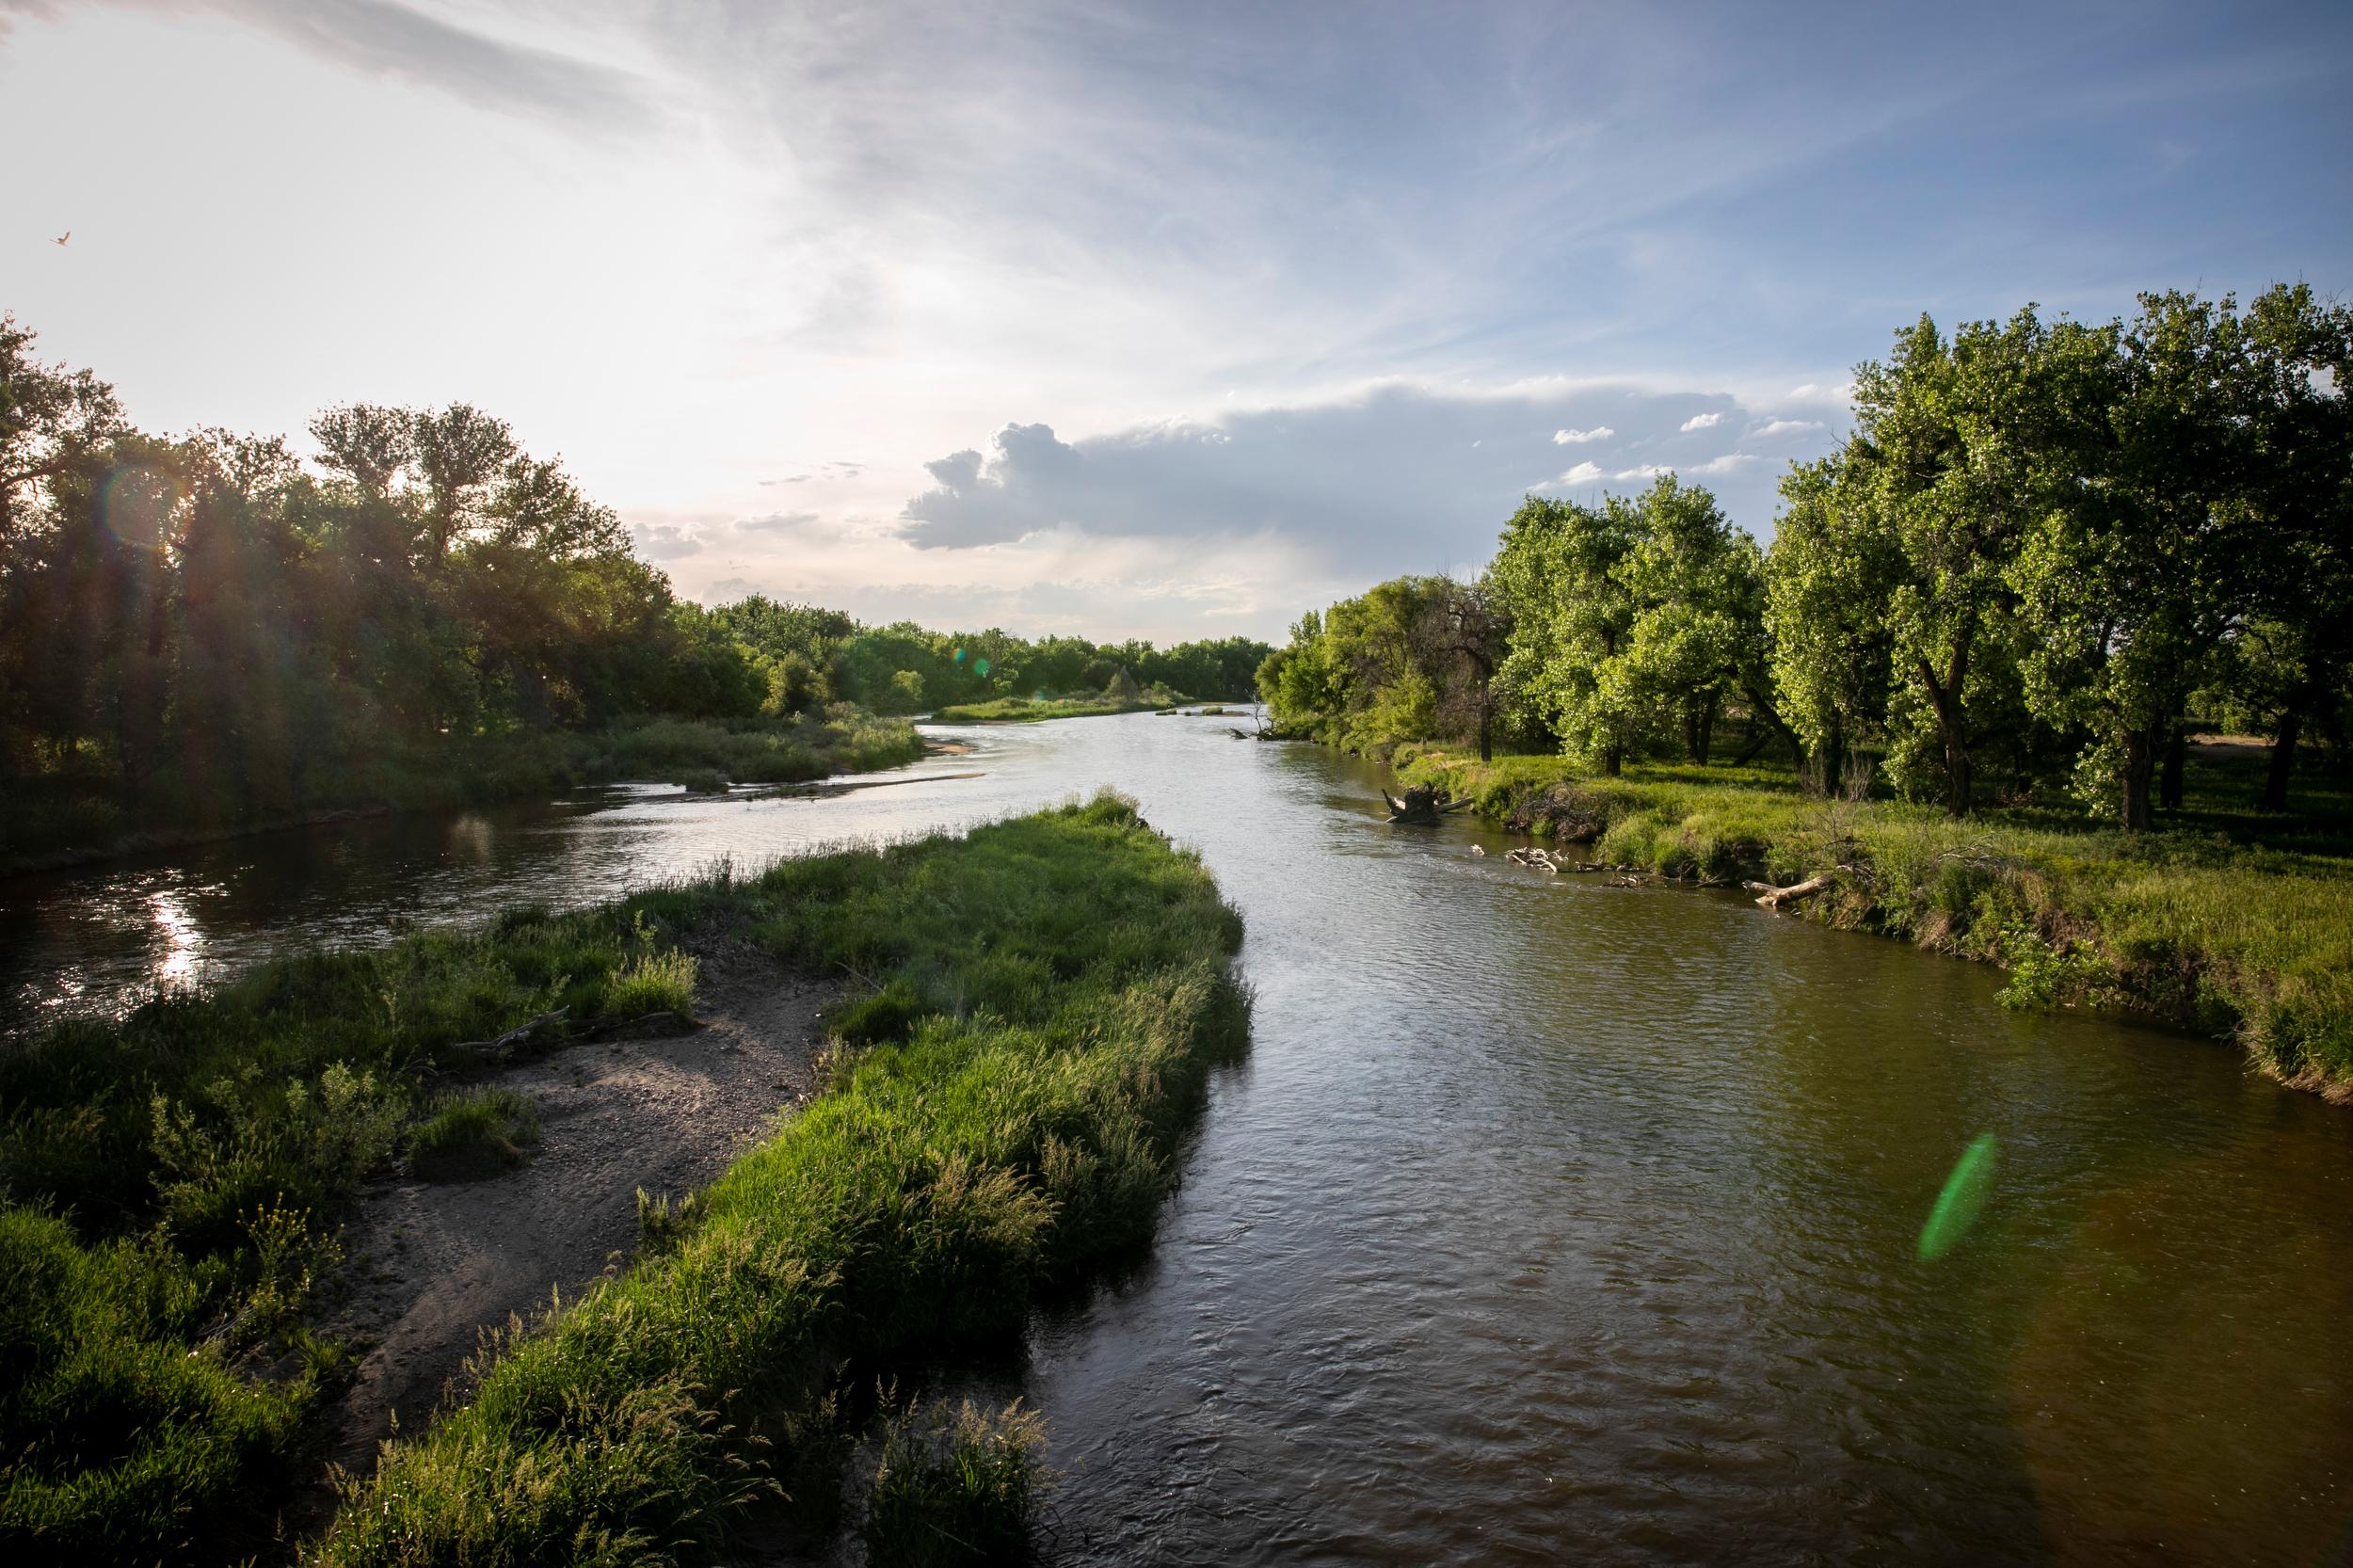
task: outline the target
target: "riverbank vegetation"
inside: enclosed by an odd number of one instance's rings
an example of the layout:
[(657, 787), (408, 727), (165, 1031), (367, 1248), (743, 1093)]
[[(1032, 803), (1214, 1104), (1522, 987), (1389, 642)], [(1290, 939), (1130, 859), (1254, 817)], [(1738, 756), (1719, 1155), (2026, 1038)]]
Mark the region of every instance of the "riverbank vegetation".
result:
[(308, 458), (284, 438), (207, 429), (171, 438), (137, 430), (95, 374), (40, 361), (32, 332), (0, 316), (0, 872), (353, 809), (455, 806), (613, 777), (794, 780), (900, 762), (920, 753), (911, 730), (868, 718), (1020, 695), (1097, 694), (1122, 679), (1216, 696), (1245, 691), (1267, 648), (1240, 638), (1176, 648), (861, 626), (840, 613), (752, 598), (711, 611), (684, 600), (633, 551), (632, 531), (553, 461), (528, 454), (506, 424), (465, 403), (430, 410), (352, 403), (311, 422)]
[(1161, 710), (1175, 701), (1171, 695), (1163, 693), (1128, 700), (1114, 696), (1034, 700), (1023, 697), (1005, 697), (985, 703), (951, 706), (932, 715), (938, 723), (998, 722), (1026, 723), (1056, 719), (1104, 716)]
[[(1812, 912), (2008, 965), (2019, 997), (2136, 1005), (2240, 1040), (2266, 1071), (2311, 1087), (2353, 1087), (2353, 822), (2345, 811), (2353, 717), (2353, 310), (2281, 286), (2249, 304), (2151, 295), (2129, 323), (2045, 322), (2034, 311), (1943, 333), (1926, 320), (1898, 333), (1891, 358), (1857, 369), (1853, 431), (1841, 452), (1788, 472), (1770, 549), (1734, 530), (1707, 491), (1663, 473), (1644, 491), (1583, 503), (1535, 493), (1506, 524), (1492, 566), (1476, 581), (1402, 578), (1305, 617), (1257, 678), (1279, 728), (1385, 759), (1517, 824), (1595, 846), (1595, 859), (1689, 876), (1829, 876)], [(2211, 731), (2261, 737), (2258, 746), (2197, 747)]]
[[(0, 1538), (40, 1555), (198, 1563), (289, 1555), (281, 1510), (312, 1473), (321, 1399), (348, 1369), (348, 1352), (314, 1332), (314, 1295), (335, 1266), (334, 1217), (358, 1182), (391, 1160), (419, 1107), (458, 1144), (478, 1121), (518, 1149), (529, 1131), (519, 1109), (484, 1096), (425, 1101), (425, 1084), (680, 999), (683, 935), (720, 924), (795, 965), (853, 979), (827, 1090), (693, 1204), (663, 1218), (635, 1266), (487, 1352), (472, 1401), (391, 1446), (375, 1474), (348, 1479), (334, 1528), (305, 1552), (325, 1562), (515, 1562), (606, 1555), (648, 1561), (706, 1560), (742, 1505), (785, 1491), (822, 1504), (876, 1379), (936, 1354), (1006, 1340), (1038, 1294), (1075, 1283), (1149, 1239), (1174, 1142), (1199, 1101), (1210, 1065), (1242, 1048), (1248, 1009), (1225, 968), (1241, 929), (1195, 858), (1171, 848), (1121, 800), (1106, 797), (949, 838), (781, 864), (760, 876), (676, 886), (574, 915), (515, 911), (478, 934), (427, 933), (377, 952), (319, 952), (267, 965), (205, 997), (164, 997), (118, 1022), (70, 1022), (0, 1059), (5, 1269), (0, 1435), (12, 1457)], [(1029, 1429), (1014, 1419), (945, 1445), (939, 1461), (1001, 1505), (1032, 1483)], [(904, 1469), (875, 1495), (910, 1520), (961, 1505)]]

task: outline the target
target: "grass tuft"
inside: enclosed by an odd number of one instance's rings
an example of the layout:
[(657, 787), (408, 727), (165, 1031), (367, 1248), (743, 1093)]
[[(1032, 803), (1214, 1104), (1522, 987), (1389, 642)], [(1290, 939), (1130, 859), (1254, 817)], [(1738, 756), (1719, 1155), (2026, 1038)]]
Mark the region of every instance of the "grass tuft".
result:
[(967, 1400), (952, 1409), (942, 1401), (920, 1412), (911, 1406), (887, 1416), (862, 1532), (873, 1568), (956, 1568), (960, 1565), (1013, 1563), (1028, 1560), (1032, 1509), (1044, 1481), (1044, 1422), (1016, 1400), (1000, 1410), (984, 1413)]
[(409, 1132), (409, 1169), (420, 1179), (438, 1182), (479, 1179), (517, 1168), (528, 1160), (527, 1150), (540, 1141), (537, 1103), (532, 1096), (505, 1086), (487, 1086), (441, 1095), (433, 1101), (425, 1117)]

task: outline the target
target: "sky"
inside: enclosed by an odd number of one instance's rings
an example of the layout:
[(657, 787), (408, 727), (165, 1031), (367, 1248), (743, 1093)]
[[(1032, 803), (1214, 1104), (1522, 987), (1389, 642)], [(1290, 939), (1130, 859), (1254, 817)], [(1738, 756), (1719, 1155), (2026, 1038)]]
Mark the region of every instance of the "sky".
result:
[(1947, 324), (2023, 308), (2106, 320), (2150, 288), (2249, 295), (2279, 280), (2353, 288), (2353, 5), (2034, 4), (2030, 6), (1170, 4), (484, 3), (373, 0), (0, 0), (0, 305), (39, 334), (42, 356), (99, 370), (144, 427), (301, 433), (316, 410), (353, 400), (486, 408), (627, 519), (641, 552), (706, 603), (759, 592), (940, 627), (1179, 639), (1281, 633), (1300, 613), (1402, 571), (1477, 571), (1524, 495), (1596, 499), (1669, 470), (1715, 490), (1734, 522), (1769, 540), (1780, 473), (1836, 448), (1851, 371), (1924, 312)]

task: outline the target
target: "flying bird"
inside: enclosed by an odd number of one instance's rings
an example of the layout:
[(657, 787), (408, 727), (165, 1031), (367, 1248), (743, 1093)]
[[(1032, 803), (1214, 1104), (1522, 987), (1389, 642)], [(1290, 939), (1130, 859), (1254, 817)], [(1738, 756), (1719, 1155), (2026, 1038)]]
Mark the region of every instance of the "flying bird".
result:
[(61, 248), (67, 246), (71, 238), (72, 231), (69, 230), (53, 241), (54, 244)]

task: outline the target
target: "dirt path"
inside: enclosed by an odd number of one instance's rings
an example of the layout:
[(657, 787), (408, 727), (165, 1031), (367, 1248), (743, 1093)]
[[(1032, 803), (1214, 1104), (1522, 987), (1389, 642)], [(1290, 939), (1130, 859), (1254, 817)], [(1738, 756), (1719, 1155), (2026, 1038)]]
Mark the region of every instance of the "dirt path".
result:
[(364, 1474), (394, 1415), (405, 1431), (421, 1426), (486, 1329), (547, 1306), (553, 1288), (568, 1301), (635, 1249), (638, 1191), (675, 1194), (706, 1185), (812, 1086), (808, 1058), (820, 1037), (819, 1010), (838, 996), (834, 987), (794, 974), (748, 944), (710, 938), (691, 945), (701, 962), (696, 1005), (703, 1028), (665, 1038), (571, 1046), (500, 1075), (498, 1081), (536, 1096), (544, 1136), (536, 1158), (521, 1169), (479, 1182), (430, 1184), (397, 1176), (371, 1187), (345, 1230), (347, 1299), (333, 1328), (372, 1344), (344, 1400), (331, 1458)]

